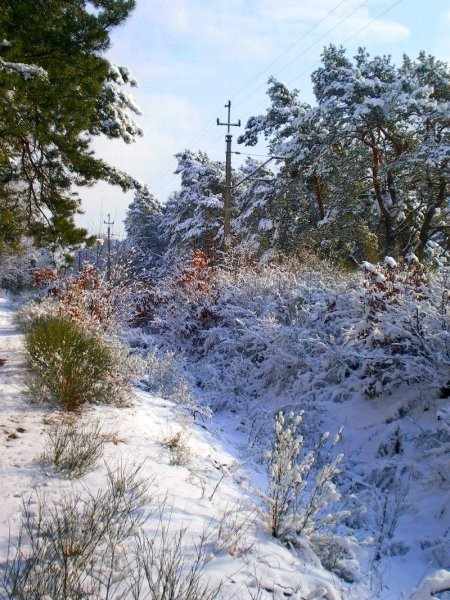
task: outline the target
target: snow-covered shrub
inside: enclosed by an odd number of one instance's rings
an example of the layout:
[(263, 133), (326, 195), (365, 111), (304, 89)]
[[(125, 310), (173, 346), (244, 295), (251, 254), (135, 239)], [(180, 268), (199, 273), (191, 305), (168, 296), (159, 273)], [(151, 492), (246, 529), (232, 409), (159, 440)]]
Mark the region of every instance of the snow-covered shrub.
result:
[[(85, 261), (77, 273), (69, 276), (58, 276), (53, 269), (46, 267), (35, 269), (32, 275), (31, 284), (35, 293), (35, 305), (43, 304), (47, 312), (69, 318), (75, 322), (86, 324), (90, 327), (112, 334), (116, 334), (122, 331), (123, 326), (133, 321), (139, 308), (139, 304), (145, 287), (140, 281), (132, 282), (127, 280), (126, 271), (122, 271), (122, 280), (117, 277), (108, 282), (95, 266)], [(32, 307), (30, 302), (29, 311), (40, 310)]]
[(121, 323), (131, 319), (133, 315), (133, 296), (131, 286), (123, 282), (107, 283), (92, 264), (84, 263), (79, 273), (73, 276), (62, 278), (53, 283), (50, 293), (56, 299), (58, 313), (80, 323), (87, 322), (104, 330), (115, 331)]
[(142, 478), (140, 468), (121, 465), (116, 470), (108, 470), (106, 485), (96, 493), (85, 487), (65, 491), (57, 500), (37, 495), (24, 504), (21, 526), (18, 536), (9, 538), (8, 557), (0, 566), (0, 598), (15, 600), (56, 599), (91, 599), (124, 598), (162, 600), (213, 600), (219, 596), (220, 586), (212, 586), (202, 577), (207, 561), (206, 534), (189, 544), (186, 539), (186, 528), (172, 529), (170, 508), (163, 503), (159, 507), (159, 520), (153, 530), (147, 530), (148, 511), (154, 512), (153, 499), (149, 486), (151, 482)]
[(185, 357), (187, 370), (191, 372), (203, 396), (213, 409), (240, 407), (254, 420), (276, 394), (281, 405), (293, 405), (300, 396), (304, 405), (321, 401), (344, 401), (363, 392), (369, 397), (394, 391), (401, 385), (418, 385), (425, 382), (441, 389), (447, 382), (450, 359), (448, 276), (442, 268), (429, 273), (411, 256), (404, 265), (396, 266), (389, 260), (385, 266), (367, 265), (370, 270), (352, 275), (332, 272), (327, 269), (292, 271), (281, 264), (266, 265), (234, 272), (219, 267), (214, 274), (214, 298), (201, 298), (189, 303), (181, 289), (170, 288), (165, 280), (158, 293), (162, 299), (148, 325), (157, 345), (176, 352), (176, 357)]
[(217, 554), (224, 551), (233, 556), (241, 556), (247, 553), (252, 547), (258, 514), (254, 507), (253, 507), (240, 502), (230, 508), (227, 507), (220, 520), (216, 530), (217, 534), (217, 538), (214, 544), (214, 553)]
[(126, 357), (122, 349), (108, 340), (67, 318), (50, 315), (36, 318), (25, 331), (25, 345), (30, 373), (28, 385), (32, 400), (36, 402), (49, 401), (55, 402), (66, 410), (75, 410), (87, 402), (95, 403), (120, 404), (124, 402), (128, 387), (129, 374)]
[(30, 288), (32, 273), (36, 261), (34, 257), (27, 254), (23, 255), (17, 254), (9, 256), (0, 256), (0, 287), (14, 293), (22, 293)]
[(361, 577), (360, 567), (355, 552), (356, 541), (349, 537), (345, 537), (327, 534), (315, 533), (309, 540), (310, 546), (318, 557), (323, 567), (332, 572), (337, 574), (340, 578), (347, 582), (352, 583)]
[(192, 400), (189, 391), (189, 386), (183, 371), (182, 362), (176, 357), (174, 352), (160, 352), (154, 347), (148, 354), (139, 361), (139, 385), (152, 394), (173, 400), (178, 403), (183, 404), (189, 404)]
[[(333, 480), (339, 472), (339, 465), (343, 458), (342, 454), (332, 455), (332, 450), (340, 438), (341, 431), (335, 436), (325, 458), (321, 455), (329, 436), (327, 432), (323, 434), (312, 450), (301, 456), (304, 440), (298, 430), (302, 420), (302, 414), (296, 415), (291, 412), (287, 416), (281, 411), (276, 414), (274, 426), (275, 437), (267, 454), (268, 491), (265, 498), (272, 535), (293, 543), (298, 536), (304, 535), (309, 536), (321, 529), (334, 523), (348, 515), (347, 511), (326, 512), (328, 505), (339, 500), (341, 496)], [(312, 469), (317, 463), (317, 469)]]
[[(217, 321), (201, 332), (203, 341), (196, 351), (199, 356), (196, 366), (197, 377), (204, 381), (204, 387), (216, 407), (221, 407), (223, 397), (229, 406), (234, 400), (240, 404), (242, 396), (246, 398), (245, 406), (251, 409), (251, 399), (255, 398), (255, 410), (261, 401), (261, 396), (276, 394), (311, 396), (324, 387), (327, 374), (327, 362), (336, 358), (342, 362), (342, 354), (337, 347), (342, 337), (343, 310), (353, 310), (359, 296), (351, 289), (347, 298), (342, 298), (342, 306), (339, 299), (345, 289), (341, 278), (333, 281), (328, 273), (305, 271), (298, 273), (291, 272), (279, 265), (267, 266), (253, 270), (249, 269), (232, 278), (223, 274), (219, 278), (220, 285), (218, 297), (214, 309)], [(339, 322), (331, 320), (332, 306), (338, 302)], [(329, 375), (335, 380), (334, 372)]]
[(202, 251), (194, 251), (186, 263), (177, 268), (174, 274), (164, 277), (159, 283), (157, 290), (147, 298), (146, 311), (150, 318), (143, 325), (162, 336), (165, 344), (169, 347), (181, 350), (188, 349), (194, 352), (201, 351), (203, 340), (205, 333), (216, 321), (215, 305), (218, 292), (218, 284), (217, 271), (214, 267), (212, 261)]
[(360, 373), (366, 395), (373, 396), (389, 393), (403, 383), (432, 382), (439, 386), (445, 383), (450, 365), (450, 344), (448, 282), (448, 274), (445, 269), (439, 269), (429, 274), (413, 255), (409, 255), (406, 265), (399, 267), (390, 257), (386, 257), (384, 266), (363, 265), (367, 274), (362, 302), (364, 310), (361, 320), (347, 329), (348, 344), (358, 351), (362, 359)]
[(183, 357), (177, 356), (171, 351), (164, 352), (154, 348), (142, 356), (136, 352), (131, 359), (135, 375), (134, 379), (137, 386), (154, 395), (173, 401), (178, 406), (178, 411), (194, 417), (198, 415), (208, 419), (212, 413), (206, 406), (200, 406), (193, 391), (193, 382), (191, 376), (186, 372)]
[(190, 301), (195, 301), (207, 297), (214, 298), (215, 294), (214, 289), (214, 264), (212, 258), (208, 257), (205, 252), (198, 250), (194, 250), (187, 262), (186, 266), (182, 268), (180, 272), (173, 280), (173, 285), (178, 286), (182, 289), (186, 297)]
[(39, 318), (43, 318), (47, 316), (58, 316), (58, 308), (53, 299), (46, 297), (38, 301), (31, 301), (27, 302), (18, 308), (14, 315), (14, 321), (18, 328), (24, 333), (30, 330), (35, 320)]
[(52, 267), (47, 266), (38, 268), (33, 271), (30, 284), (32, 288), (36, 288), (42, 290), (48, 289), (54, 282), (58, 280), (58, 276), (55, 270)]
[(69, 477), (81, 477), (94, 467), (102, 455), (105, 441), (99, 421), (95, 420), (87, 424), (75, 417), (68, 417), (50, 423), (46, 431), (47, 435), (46, 445), (40, 459), (54, 465)]

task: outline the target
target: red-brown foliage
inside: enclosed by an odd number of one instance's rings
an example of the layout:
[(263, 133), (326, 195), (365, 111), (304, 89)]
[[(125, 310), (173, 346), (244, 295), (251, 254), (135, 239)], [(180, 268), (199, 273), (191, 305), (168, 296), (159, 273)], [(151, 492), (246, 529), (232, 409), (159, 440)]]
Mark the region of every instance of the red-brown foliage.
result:
[(54, 269), (50, 267), (42, 267), (34, 270), (31, 280), (31, 287), (37, 289), (43, 289), (47, 288), (56, 281), (58, 280), (58, 276)]
[(214, 263), (213, 259), (207, 256), (206, 253), (200, 250), (194, 250), (186, 266), (181, 271), (179, 275), (174, 279), (173, 284), (177, 287), (182, 289), (187, 295), (191, 299), (211, 298), (213, 296), (214, 280)]

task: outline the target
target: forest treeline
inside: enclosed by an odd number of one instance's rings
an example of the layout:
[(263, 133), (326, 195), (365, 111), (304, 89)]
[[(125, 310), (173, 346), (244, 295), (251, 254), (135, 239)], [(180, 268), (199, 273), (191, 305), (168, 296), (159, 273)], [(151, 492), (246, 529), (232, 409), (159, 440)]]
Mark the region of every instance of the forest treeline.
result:
[[(399, 68), (387, 57), (372, 57), (362, 48), (352, 61), (343, 49), (331, 45), (323, 51), (321, 66), (311, 74), (316, 103), (312, 105), (302, 102), (300, 91), (290, 89), (272, 77), (268, 88), (269, 106), (264, 114), (251, 117), (238, 143), (252, 147), (264, 138), (272, 155), (284, 158), (275, 162), (273, 170), (250, 157), (233, 174), (233, 185), (256, 171), (255, 175), (233, 189), (232, 248), (254, 258), (301, 255), (306, 252), (337, 262), (369, 260), (377, 261), (387, 255), (401, 258), (413, 253), (420, 257), (444, 254), (448, 249), (448, 199), (450, 144), (450, 72), (447, 64), (422, 52), (415, 61), (405, 56)], [(202, 151), (185, 150), (176, 155), (181, 183), (163, 208), (148, 189), (140, 190), (130, 206), (126, 222), (128, 237), (150, 257), (165, 255), (171, 260), (187, 251), (200, 249), (213, 256), (221, 249), (225, 164), (211, 159)]]
[[(405, 56), (398, 67), (386, 56), (372, 56), (362, 47), (352, 59), (343, 47), (329, 46), (322, 53), (321, 64), (311, 75), (315, 100), (311, 105), (303, 101), (301, 93), (270, 77), (268, 87), (268, 107), (264, 114), (251, 116), (239, 141), (243, 151), (264, 139), (271, 155), (279, 158), (267, 166), (251, 157), (232, 173), (232, 249), (256, 260), (311, 255), (337, 263), (375, 261), (387, 255), (399, 258), (413, 253), (421, 259), (448, 251), (450, 144), (450, 70), (446, 63), (422, 52), (415, 60)], [(98, 135), (130, 142), (143, 134), (133, 117), (141, 111), (125, 87), (137, 85), (128, 68), (112, 64), (106, 57), (112, 30), (126, 20), (135, 6), (135, 0), (48, 0), (44, 2), (6, 0), (0, 7), (0, 256), (17, 251), (24, 237), (43, 247), (73, 250), (95, 240), (76, 224), (76, 215), (81, 209), (80, 189), (102, 180), (136, 192), (125, 221), (129, 244), (138, 248), (147, 267), (201, 250), (214, 259), (223, 245), (225, 162), (212, 160), (204, 150), (183, 149), (176, 155), (181, 185), (164, 203), (154, 197), (150, 188), (96, 156), (91, 144)]]

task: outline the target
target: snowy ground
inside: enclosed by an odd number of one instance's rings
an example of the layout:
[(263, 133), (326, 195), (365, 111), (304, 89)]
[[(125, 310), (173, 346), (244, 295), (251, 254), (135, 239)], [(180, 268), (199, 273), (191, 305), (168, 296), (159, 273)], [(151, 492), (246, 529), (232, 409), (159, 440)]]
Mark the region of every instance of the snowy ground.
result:
[[(259, 598), (263, 600), (361, 599), (370, 598), (425, 600), (434, 597), (433, 591), (450, 586), (450, 552), (448, 544), (450, 523), (448, 445), (444, 449), (442, 441), (449, 428), (436, 390), (406, 398), (401, 391), (387, 402), (330, 404), (325, 421), (333, 432), (344, 424), (343, 450), (347, 458), (348, 479), (360, 505), (364, 494), (380, 503), (375, 491), (383, 488), (379, 478), (386, 478), (386, 495), (379, 507), (379, 512), (357, 517), (360, 543), (361, 581), (349, 585), (314, 561), (309, 552), (292, 552), (271, 537), (265, 526), (258, 490), (265, 486), (263, 470), (250, 457), (238, 415), (215, 415), (211, 421), (186, 423), (173, 403), (137, 390), (128, 408), (97, 407), (86, 410), (82, 418), (89, 422), (96, 416), (101, 419), (103, 431), (108, 433), (103, 462), (83, 479), (83, 483), (93, 490), (104, 485), (106, 463), (111, 468), (121, 463), (141, 465), (142, 476), (151, 478), (154, 497), (165, 499), (171, 513), (170, 526), (174, 530), (187, 527), (186, 539), (193, 548), (204, 531), (208, 531), (206, 577), (213, 583), (223, 582), (222, 600)], [(6, 556), (9, 530), (14, 537), (19, 527), (22, 502), (33, 497), (34, 490), (54, 498), (78, 483), (62, 478), (39, 460), (50, 415), (48, 407), (32, 407), (22, 395), (24, 369), (20, 338), (12, 323), (12, 308), (5, 297), (0, 297), (0, 357), (7, 360), (0, 368), (0, 523), (1, 527), (0, 556)], [(162, 442), (183, 427), (191, 456), (184, 466), (171, 464), (170, 454)], [(160, 516), (150, 507), (145, 527), (150, 534), (157, 528)], [(408, 400), (417, 407), (405, 419), (399, 410)], [(227, 537), (223, 532), (234, 527), (237, 532)], [(398, 486), (392, 486), (389, 478), (398, 480)], [(383, 557), (376, 561), (378, 551)]]

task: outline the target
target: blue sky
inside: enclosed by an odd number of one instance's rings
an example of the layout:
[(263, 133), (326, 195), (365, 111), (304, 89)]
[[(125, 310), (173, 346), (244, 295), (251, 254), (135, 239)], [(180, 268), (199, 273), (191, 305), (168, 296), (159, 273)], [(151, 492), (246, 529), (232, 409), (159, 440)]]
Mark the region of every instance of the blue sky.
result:
[[(144, 114), (138, 120), (144, 131), (144, 137), (131, 146), (117, 141), (98, 140), (95, 147), (100, 156), (146, 183), (162, 203), (178, 185), (178, 177), (172, 174), (177, 164), (172, 155), (185, 149), (203, 150), (214, 160), (224, 159), (224, 128), (216, 126), (216, 118), (226, 119), (225, 103), (230, 99), (232, 103), (232, 120), (241, 119), (243, 127), (250, 116), (263, 113), (267, 106), (267, 79), (273, 75), (290, 87), (300, 88), (304, 101), (313, 102), (310, 81), (310, 73), (318, 67), (323, 46), (330, 43), (344, 46), (351, 57), (359, 46), (365, 46), (372, 55), (389, 54), (397, 64), (404, 53), (415, 58), (421, 49), (445, 61), (450, 61), (450, 2), (445, 0), (137, 0), (137, 8), (129, 20), (112, 34), (112, 47), (108, 55), (114, 63), (128, 66), (140, 83), (133, 93)], [(94, 233), (105, 231), (103, 221), (109, 212), (115, 221), (114, 230), (119, 237), (123, 232), (123, 219), (132, 195), (106, 185), (98, 185), (82, 192), (86, 214), (79, 218), (80, 223)], [(233, 130), (234, 138), (243, 128)]]

